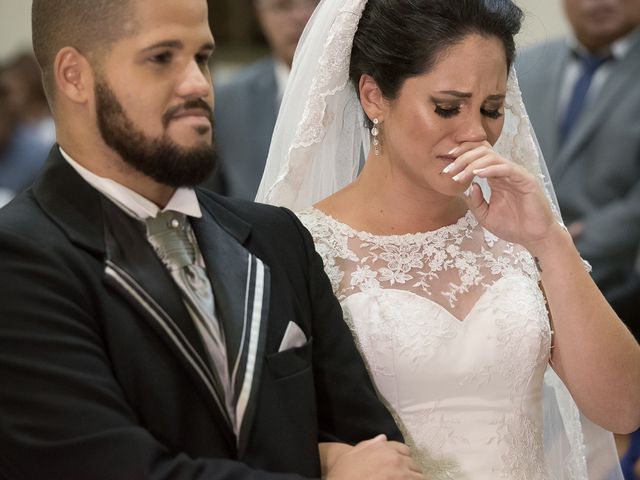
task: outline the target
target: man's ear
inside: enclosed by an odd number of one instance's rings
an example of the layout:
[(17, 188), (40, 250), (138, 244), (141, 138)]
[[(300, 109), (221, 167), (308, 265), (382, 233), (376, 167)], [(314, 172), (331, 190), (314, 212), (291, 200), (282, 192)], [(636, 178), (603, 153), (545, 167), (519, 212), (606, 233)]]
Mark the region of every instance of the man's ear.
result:
[(384, 117), (388, 107), (388, 102), (382, 93), (376, 81), (369, 75), (363, 74), (360, 79), (359, 83), (360, 101), (363, 108), (368, 118), (372, 120), (377, 117), (380, 122), (384, 122)]
[(59, 94), (64, 96), (73, 102), (78, 104), (85, 103), (89, 98), (93, 90), (93, 70), (86, 57), (73, 47), (65, 47), (57, 53), (54, 63), (54, 74), (55, 80)]

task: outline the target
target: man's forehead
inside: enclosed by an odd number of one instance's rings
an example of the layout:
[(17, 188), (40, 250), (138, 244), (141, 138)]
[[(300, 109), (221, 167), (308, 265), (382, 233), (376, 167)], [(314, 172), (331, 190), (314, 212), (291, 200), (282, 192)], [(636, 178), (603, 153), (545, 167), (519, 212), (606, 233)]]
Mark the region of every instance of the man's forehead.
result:
[(151, 2), (140, 0), (133, 0), (135, 7), (132, 18), (127, 21), (125, 28), (128, 34), (124, 38), (135, 42), (137, 48), (147, 48), (153, 45), (165, 42), (180, 42), (183, 46), (197, 44), (197, 48), (207, 44), (213, 44), (213, 37), (208, 22), (208, 12), (206, 0), (181, 0), (177, 2), (173, 0), (155, 0)]
[(152, 1), (144, 0), (132, 0), (134, 4), (134, 9), (136, 20), (143, 26), (150, 27), (158, 27), (168, 24), (175, 24), (196, 25), (204, 23), (208, 23), (208, 6), (206, 0), (156, 0)]

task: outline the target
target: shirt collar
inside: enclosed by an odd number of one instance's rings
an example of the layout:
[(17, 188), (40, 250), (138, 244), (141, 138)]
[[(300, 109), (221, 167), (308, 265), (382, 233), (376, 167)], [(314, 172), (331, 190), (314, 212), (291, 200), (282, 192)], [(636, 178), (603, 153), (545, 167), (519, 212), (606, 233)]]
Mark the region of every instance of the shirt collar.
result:
[(144, 220), (149, 217), (156, 217), (159, 212), (171, 210), (192, 217), (201, 218), (202, 214), (195, 191), (190, 188), (178, 188), (165, 207), (161, 209), (154, 203), (136, 192), (113, 180), (105, 177), (100, 177), (79, 164), (59, 146), (62, 155), (65, 159), (87, 183), (103, 194), (131, 216), (140, 220)]

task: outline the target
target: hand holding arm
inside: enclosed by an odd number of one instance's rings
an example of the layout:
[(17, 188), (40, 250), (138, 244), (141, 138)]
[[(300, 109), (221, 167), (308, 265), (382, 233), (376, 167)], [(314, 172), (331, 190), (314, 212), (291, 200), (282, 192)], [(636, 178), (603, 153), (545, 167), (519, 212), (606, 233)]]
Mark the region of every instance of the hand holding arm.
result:
[[(359, 443), (354, 447), (342, 451), (328, 470), (325, 479), (331, 480), (422, 480), (423, 476), (420, 469), (410, 456), (410, 450), (406, 445), (392, 441), (388, 441), (383, 434), (376, 437)], [(323, 476), (325, 475), (323, 466)]]

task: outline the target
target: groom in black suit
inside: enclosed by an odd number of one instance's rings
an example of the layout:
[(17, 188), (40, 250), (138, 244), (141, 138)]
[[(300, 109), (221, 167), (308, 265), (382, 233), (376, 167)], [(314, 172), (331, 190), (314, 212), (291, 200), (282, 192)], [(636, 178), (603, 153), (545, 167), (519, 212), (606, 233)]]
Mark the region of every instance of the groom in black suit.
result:
[[(309, 236), (293, 214), (283, 209), (226, 199), (193, 187), (211, 171), (213, 155), (212, 86), (207, 64), (215, 46), (208, 25), (206, 0), (64, 0), (33, 0), (33, 43), (56, 122), (58, 142), (35, 185), (0, 212), (0, 479), (17, 480), (258, 479), (295, 479), (320, 476), (322, 466), (317, 444), (322, 443), (322, 465), (328, 478), (420, 478), (404, 445), (375, 436), (382, 432), (391, 440), (401, 438), (390, 415), (377, 398)], [(181, 232), (180, 248), (159, 241), (156, 233)], [(179, 250), (186, 261), (178, 267), (170, 255)], [(328, 442), (360, 443), (353, 447)]]

